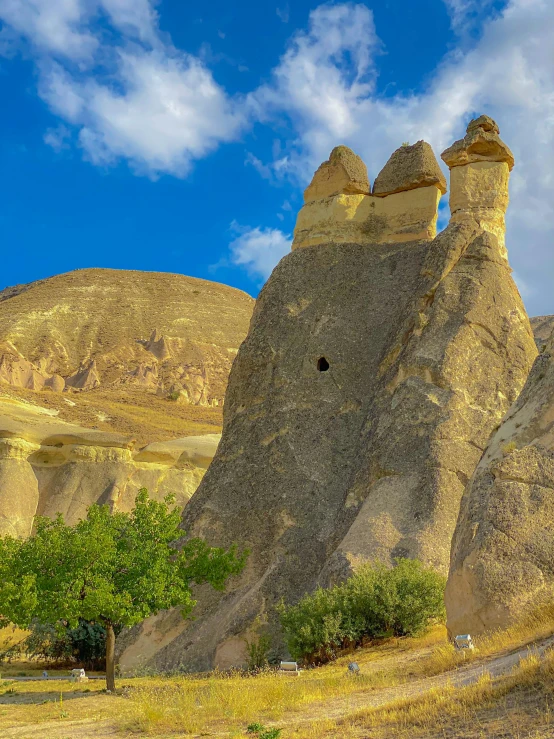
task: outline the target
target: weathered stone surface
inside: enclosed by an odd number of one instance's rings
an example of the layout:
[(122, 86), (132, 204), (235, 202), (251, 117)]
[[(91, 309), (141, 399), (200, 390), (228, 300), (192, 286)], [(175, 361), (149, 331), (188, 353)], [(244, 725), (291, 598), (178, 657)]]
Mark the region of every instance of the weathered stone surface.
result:
[[(461, 497), (492, 432), (518, 394), (537, 353), (529, 322), (497, 237), (472, 217), (450, 225), (432, 241), (345, 243), (331, 240), (295, 250), (280, 261), (258, 298), (250, 329), (232, 368), (224, 412), (224, 431), (218, 451), (200, 486), (184, 511), (183, 527), (189, 535), (205, 537), (211, 544), (226, 546), (236, 541), (252, 550), (245, 571), (224, 595), (201, 587), (195, 621), (185, 624), (169, 613), (147, 622), (131, 635), (148, 646), (148, 663), (163, 667), (185, 664), (190, 671), (242, 660), (240, 643), (257, 619), (269, 619), (269, 631), (275, 634), (274, 605), (282, 597), (291, 603), (319, 583), (339, 581), (361, 562), (376, 557), (390, 564), (399, 556), (417, 557), (446, 573)], [(173, 636), (156, 648), (151, 634), (169, 628)], [(128, 666), (134, 661), (130, 636), (121, 659)]]
[(554, 316), (538, 316), (530, 319), (535, 338), (539, 351), (543, 350), (552, 335), (554, 331)]
[(554, 434), (552, 430), (554, 415), (554, 345), (551, 337), (543, 353), (537, 358), (523, 390), (492, 438), (463, 497), (460, 515), (453, 540), (450, 570), (446, 594), (448, 628), (451, 633), (477, 633), (510, 625), (544, 601), (554, 601)]
[(435, 185), (390, 195), (385, 198), (362, 195), (339, 195), (306, 203), (299, 213), (294, 233), (293, 249), (327, 243), (352, 243), (365, 244), (388, 243), (401, 243), (417, 240), (431, 240), (435, 237), (438, 213), (438, 205), (441, 194)]
[[(85, 269), (0, 291), (0, 382), (20, 389), (40, 391), (47, 388), (57, 393), (66, 389), (77, 395), (94, 391), (94, 399), (105, 393), (119, 392), (118, 402), (123, 402), (121, 396), (133, 394), (133, 403), (150, 409), (150, 395), (180, 394), (182, 402), (200, 409), (222, 406), (230, 366), (247, 331), (253, 305), (252, 297), (228, 286), (175, 274), (101, 269)], [(88, 424), (91, 419), (85, 413), (79, 418), (76, 411), (68, 420)], [(147, 413), (143, 413), (143, 422), (147, 422)]]
[(394, 152), (375, 180), (373, 188), (373, 195), (384, 196), (413, 189), (435, 185), (443, 195), (447, 190), (446, 180), (442, 172), (431, 147), (427, 142), (421, 140), (414, 144), (402, 146)]
[(505, 162), (510, 170), (514, 167), (514, 158), (510, 148), (499, 138), (499, 129), (496, 123), (487, 116), (482, 116), (469, 123), (465, 137), (457, 141), (442, 153), (441, 157), (450, 168), (478, 162)]
[(451, 223), (463, 223), (476, 224), (482, 229), (493, 234), (497, 239), (502, 257), (507, 258), (505, 243), (505, 215), (509, 201), (508, 188), (509, 175), (514, 163), (512, 153), (500, 138), (497, 124), (486, 116), (482, 116), (469, 124), (466, 136), (444, 152), (441, 156), (451, 169), (450, 199)]
[(118, 510), (130, 510), (140, 487), (146, 487), (154, 498), (161, 499), (169, 493), (175, 494), (178, 505), (184, 507), (200, 482), (221, 438), (216, 434), (155, 443), (135, 451), (132, 437), (93, 430), (66, 423), (37, 406), (3, 398), (0, 402), (0, 535), (28, 536), (31, 531), (35, 515), (54, 516), (61, 512), (67, 523), (74, 523), (86, 515), (87, 508), (94, 503), (108, 504)]
[(304, 193), (304, 201), (308, 202), (340, 194), (370, 194), (370, 186), (366, 167), (361, 158), (346, 146), (338, 146), (333, 149), (328, 160), (322, 163), (314, 175), (312, 181)]
[[(337, 147), (317, 171), (305, 194), (305, 204), (298, 215), (292, 249), (326, 243), (355, 243), (359, 244), (400, 243), (418, 240), (432, 240), (436, 235), (438, 204), (442, 193), (446, 191), (446, 184), (431, 147), (422, 141), (411, 147), (403, 147), (394, 153), (379, 177), (382, 184), (378, 196), (368, 194), (370, 190), (358, 186), (353, 174), (347, 176), (339, 164), (335, 152), (348, 152), (365, 169), (365, 165), (347, 147)], [(349, 172), (354, 173), (355, 167), (351, 164)]]

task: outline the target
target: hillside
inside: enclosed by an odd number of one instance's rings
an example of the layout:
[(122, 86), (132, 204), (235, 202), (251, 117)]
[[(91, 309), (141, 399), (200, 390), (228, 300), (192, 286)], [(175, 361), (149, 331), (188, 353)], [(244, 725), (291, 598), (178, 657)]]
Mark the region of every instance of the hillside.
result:
[(253, 301), (247, 294), (226, 286), (174, 274), (87, 269), (8, 289), (0, 292), (0, 532), (26, 536), (31, 531), (35, 515), (63, 515), (69, 523), (78, 520), (92, 503), (101, 502), (123, 511), (131, 508), (138, 490), (145, 485), (155, 498), (174, 492), (179, 506), (184, 507), (198, 485), (217, 447), (222, 419), (222, 405), (231, 364), (248, 329)]
[(57, 411), (61, 419), (102, 430), (126, 433), (136, 437), (139, 444), (193, 434), (218, 432), (221, 422), (221, 410), (229, 371), (240, 344), (246, 335), (254, 302), (247, 294), (227, 286), (182, 275), (99, 269), (84, 269), (0, 291), (0, 380), (7, 395), (34, 402)]

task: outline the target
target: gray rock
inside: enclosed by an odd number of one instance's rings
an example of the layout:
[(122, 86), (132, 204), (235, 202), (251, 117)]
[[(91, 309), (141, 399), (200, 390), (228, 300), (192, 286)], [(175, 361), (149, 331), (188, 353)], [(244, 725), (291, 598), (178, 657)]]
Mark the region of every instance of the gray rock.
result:
[(437, 186), (443, 194), (447, 191), (446, 181), (431, 147), (427, 142), (421, 140), (414, 144), (402, 146), (393, 153), (375, 180), (373, 190), (373, 195), (385, 196), (389, 194), (432, 185)]

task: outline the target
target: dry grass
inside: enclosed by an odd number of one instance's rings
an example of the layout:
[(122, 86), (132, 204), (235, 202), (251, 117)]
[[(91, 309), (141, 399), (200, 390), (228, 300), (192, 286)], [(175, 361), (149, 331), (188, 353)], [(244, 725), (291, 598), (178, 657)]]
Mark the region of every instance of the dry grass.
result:
[[(58, 418), (88, 428), (96, 428), (103, 431), (127, 434), (136, 439), (137, 449), (148, 443), (183, 437), (220, 432), (222, 423), (222, 407), (213, 408), (169, 401), (165, 398), (143, 390), (130, 387), (111, 389), (98, 388), (84, 393), (61, 394), (47, 390), (35, 391), (2, 385), (0, 390), (4, 396), (22, 399), (45, 408), (59, 412)], [(66, 398), (76, 405), (71, 406), (66, 403)]]
[[(99, 739), (104, 736), (195, 737), (210, 735), (245, 737), (246, 726), (253, 721), (284, 728), (281, 739), (309, 739), (339, 737), (346, 739), (492, 739), (543, 739), (554, 736), (554, 726), (549, 707), (554, 700), (554, 652), (547, 652), (543, 659), (532, 652), (509, 673), (494, 679), (485, 671), (491, 656), (553, 632), (552, 610), (533, 615), (524, 625), (479, 640), (479, 650), (463, 660), (476, 661), (470, 672), (454, 670), (442, 679), (437, 673), (459, 665), (460, 657), (450, 658), (444, 627), (436, 627), (421, 639), (393, 639), (357, 651), (321, 668), (305, 671), (298, 677), (268, 673), (253, 676), (216, 674), (198, 676), (156, 677), (121, 680), (122, 693), (113, 697), (102, 692), (104, 682), (92, 681), (86, 686), (74, 686), (65, 682), (2, 684), (0, 692), (0, 737), (25, 736), (20, 730), (29, 727), (28, 738), (67, 739), (71, 732), (63, 734), (67, 722), (77, 722), (81, 739)], [(361, 667), (360, 676), (349, 676), (345, 665), (354, 658)], [(478, 681), (460, 688), (461, 679)]]
[(358, 676), (349, 676), (344, 669), (339, 672), (323, 669), (307, 671), (296, 677), (273, 672), (250, 677), (242, 675), (231, 676), (215, 675), (201, 679), (187, 677), (156, 681), (132, 687), (129, 696), (135, 707), (132, 723), (123, 726), (151, 734), (178, 731), (193, 734), (218, 731), (239, 731), (252, 721), (271, 722), (279, 721), (285, 716), (298, 718), (316, 704), (325, 704), (328, 700), (346, 697), (390, 685), (395, 682), (392, 673), (377, 672)]
[(458, 651), (445, 639), (443, 644), (439, 644), (429, 655), (419, 660), (415, 666), (412, 674), (416, 676), (427, 677), (440, 674), (473, 661), (500, 654), (545, 638), (554, 632), (554, 604), (542, 605), (532, 612), (521, 622), (507, 629), (494, 631), (474, 639), (475, 649)]
[(532, 737), (554, 737), (554, 651), (550, 650), (542, 660), (535, 652), (522, 660), (510, 673), (494, 682), (487, 671), (473, 684), (457, 689), (450, 683), (412, 698), (400, 698), (380, 707), (358, 711), (330, 724), (328, 721), (316, 722), (291, 734), (297, 739), (310, 739), (315, 736), (322, 737), (340, 736), (346, 738), (363, 736), (369, 739), (382, 739), (393, 736), (399, 739), (446, 737)]

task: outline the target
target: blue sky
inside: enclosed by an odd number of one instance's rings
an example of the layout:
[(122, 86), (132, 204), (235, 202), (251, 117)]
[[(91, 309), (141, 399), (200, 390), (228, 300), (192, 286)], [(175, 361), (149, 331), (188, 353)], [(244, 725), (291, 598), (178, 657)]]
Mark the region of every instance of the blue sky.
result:
[(287, 252), (302, 193), (314, 170), (336, 144), (347, 143), (365, 159), (372, 180), (393, 150), (404, 141), (429, 140), (438, 154), (463, 133), (469, 119), (482, 111), (494, 117), (517, 159), (512, 178), (507, 241), (515, 276), (530, 313), (554, 313), (554, 7), (552, 0), (383, 0), (360, 3), (280, 2), (151, 0), (0, 0), (0, 164), (0, 236), (4, 250), (0, 288), (83, 267), (105, 267), (178, 272), (232, 284), (255, 295), (277, 260)]

